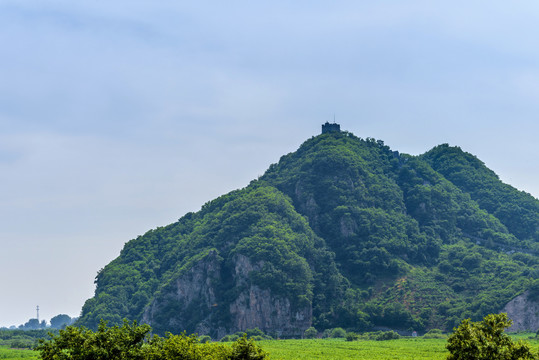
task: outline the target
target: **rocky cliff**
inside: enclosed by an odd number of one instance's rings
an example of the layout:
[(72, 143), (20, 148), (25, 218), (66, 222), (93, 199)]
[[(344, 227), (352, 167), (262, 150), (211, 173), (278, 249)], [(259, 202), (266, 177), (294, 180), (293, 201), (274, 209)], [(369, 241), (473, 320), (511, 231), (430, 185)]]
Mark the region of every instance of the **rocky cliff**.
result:
[(178, 277), (172, 280), (171, 284), (160, 291), (146, 308), (142, 317), (142, 321), (151, 325), (158, 331), (162, 330), (180, 332), (184, 330), (187, 324), (192, 327), (194, 332), (203, 335), (212, 332), (223, 336), (227, 333), (222, 329), (213, 329), (217, 303), (216, 292), (216, 286), (221, 280), (221, 264), (216, 251), (213, 250)]
[(280, 337), (288, 337), (301, 335), (306, 329), (312, 325), (312, 308), (309, 304), (293, 309), (289, 298), (274, 295), (270, 289), (263, 289), (253, 283), (249, 284), (249, 274), (262, 271), (264, 263), (261, 261), (254, 265), (251, 262), (247, 257), (240, 255), (235, 258), (234, 280), (236, 287), (244, 289), (230, 305), (231, 325), (230, 332), (234, 332), (246, 329), (251, 329), (258, 328), (267, 333), (273, 333)]
[(516, 297), (509, 302), (505, 306), (500, 312), (508, 314), (509, 319), (513, 320), (512, 326), (506, 330), (511, 332), (528, 331), (536, 332), (539, 328), (539, 301), (530, 299), (528, 290), (522, 294)]
[[(300, 308), (293, 309), (289, 298), (276, 295), (268, 288), (261, 288), (250, 281), (249, 277), (262, 270), (264, 262), (260, 261), (254, 264), (246, 256), (236, 255), (232, 262), (234, 269), (230, 289), (237, 289), (230, 304), (220, 305), (223, 290), (219, 286), (223, 269), (217, 251), (213, 250), (178, 277), (173, 280), (169, 286), (163, 289), (145, 309), (142, 321), (153, 326), (156, 331), (170, 331), (181, 332), (187, 327), (191, 327), (193, 331), (201, 335), (211, 335), (215, 338), (220, 338), (227, 334), (247, 329), (259, 328), (265, 332), (286, 337), (298, 336), (312, 324), (312, 307), (308, 305)], [(219, 318), (229, 319), (226, 323), (219, 322)]]

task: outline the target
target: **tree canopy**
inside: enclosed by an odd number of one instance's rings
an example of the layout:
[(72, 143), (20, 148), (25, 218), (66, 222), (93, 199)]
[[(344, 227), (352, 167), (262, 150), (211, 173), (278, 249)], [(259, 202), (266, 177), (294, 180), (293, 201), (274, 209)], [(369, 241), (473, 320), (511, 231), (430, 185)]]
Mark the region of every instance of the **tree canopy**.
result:
[(465, 319), (449, 337), (446, 347), (450, 352), (447, 360), (531, 360), (538, 359), (536, 355), (532, 353), (528, 344), (522, 341), (514, 342), (511, 337), (504, 333), (504, 329), (511, 326), (512, 321), (507, 318), (507, 314), (503, 313), (501, 314), (489, 314), (481, 321), (477, 322), (473, 322), (469, 319)]
[(188, 360), (263, 360), (268, 358), (268, 354), (250, 339), (245, 336), (239, 339), (230, 346), (219, 344), (201, 343), (196, 335), (173, 335), (169, 333), (165, 338), (149, 335), (151, 329), (149, 325), (139, 325), (135, 322), (131, 323), (124, 319), (122, 326), (107, 326), (106, 322), (102, 321), (95, 332), (84, 327), (69, 326), (62, 330), (57, 335), (51, 334), (48, 340), (41, 339), (39, 344), (35, 349), (40, 352), (40, 358), (44, 360), (149, 360), (183, 359)]

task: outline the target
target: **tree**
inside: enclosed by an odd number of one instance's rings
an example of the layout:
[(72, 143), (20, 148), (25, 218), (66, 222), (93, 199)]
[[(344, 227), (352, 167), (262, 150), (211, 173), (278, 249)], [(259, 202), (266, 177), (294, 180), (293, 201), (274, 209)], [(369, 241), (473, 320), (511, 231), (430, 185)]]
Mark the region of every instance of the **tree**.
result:
[(304, 334), (304, 338), (308, 339), (312, 339), (316, 338), (318, 334), (317, 330), (313, 327), (309, 327), (309, 328), (305, 330)]
[(43, 328), (47, 327), (46, 326), (46, 322), (42, 321), (41, 324), (38, 319), (34, 318), (30, 319), (23, 325), (21, 325), (20, 324), (19, 329), (24, 330), (35, 330)]
[(39, 344), (36, 348), (40, 353), (41, 359), (46, 360), (64, 359), (75, 360), (84, 360), (88, 359), (101, 360), (118, 360), (131, 359), (135, 360), (144, 358), (143, 345), (148, 333), (151, 329), (149, 325), (137, 325), (136, 321), (131, 324), (125, 319), (123, 325), (119, 326), (107, 327), (106, 321), (101, 321), (96, 332), (84, 327), (67, 326), (64, 330), (60, 330), (59, 335), (50, 334), (52, 339), (48, 340), (39, 339)]
[(508, 319), (507, 314), (504, 313), (500, 314), (493, 314), (487, 315), (481, 322), (473, 322), (469, 319), (463, 320), (459, 326), (449, 337), (446, 347), (451, 353), (446, 360), (500, 360), (537, 359), (537, 357), (532, 353), (528, 344), (521, 341), (515, 343), (508, 335), (504, 333), (504, 329), (512, 325), (512, 320)]
[(343, 329), (339, 327), (331, 330), (330, 337), (333, 338), (344, 338), (346, 335), (346, 331)]
[(269, 354), (261, 349), (258, 345), (256, 345), (252, 339), (247, 339), (247, 335), (245, 335), (232, 344), (230, 354), (227, 355), (226, 359), (235, 360), (264, 360), (269, 358)]
[(71, 324), (73, 320), (72, 319), (69, 315), (64, 314), (60, 314), (51, 318), (50, 321), (51, 327), (55, 329), (61, 329), (65, 327), (66, 326)]
[(165, 360), (173, 359), (194, 360), (267, 360), (269, 355), (245, 335), (230, 346), (220, 344), (202, 343), (196, 335), (187, 336), (185, 332), (179, 335), (168, 334), (164, 339), (156, 335), (150, 338), (149, 333), (152, 329), (146, 324), (140, 325), (124, 320), (123, 325), (108, 327), (106, 321), (101, 321), (96, 332), (84, 327), (67, 326), (56, 335), (49, 333), (52, 339), (46, 340), (40, 339), (36, 350), (40, 352), (40, 359), (45, 360)]

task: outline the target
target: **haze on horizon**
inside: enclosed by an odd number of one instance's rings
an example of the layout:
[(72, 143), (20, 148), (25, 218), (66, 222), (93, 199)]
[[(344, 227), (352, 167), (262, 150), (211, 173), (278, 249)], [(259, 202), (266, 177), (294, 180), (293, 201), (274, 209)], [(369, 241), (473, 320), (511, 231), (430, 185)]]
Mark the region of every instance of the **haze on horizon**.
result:
[(360, 137), (381, 139), (394, 150), (418, 155), (441, 143), (456, 145), (478, 157), (506, 183), (539, 197), (539, 167), (537, 145), (539, 102), (539, 51), (535, 38), (539, 3), (533, 1), (484, 3), (458, 1), (444, 4), (421, 1), (373, 3), (365, 1), (249, 3), (244, 1), (191, 3), (118, 1), (111, 3), (57, 0), (48, 2), (0, 0), (0, 179), (3, 190), (0, 200), (1, 275), (0, 326), (19, 325), (34, 317), (39, 304), (41, 320), (63, 313), (77, 317), (85, 300), (93, 295), (95, 273), (118, 255), (124, 243), (154, 227), (170, 224), (189, 211), (197, 211), (205, 202), (234, 189), (244, 187), (283, 155), (296, 150), (303, 141), (320, 133), (320, 125), (335, 118), (342, 128)]

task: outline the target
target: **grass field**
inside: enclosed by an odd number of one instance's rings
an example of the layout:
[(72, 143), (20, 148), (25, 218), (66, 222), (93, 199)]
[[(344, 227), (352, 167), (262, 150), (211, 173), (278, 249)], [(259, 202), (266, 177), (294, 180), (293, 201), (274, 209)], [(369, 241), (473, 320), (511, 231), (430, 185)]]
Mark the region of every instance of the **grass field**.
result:
[[(408, 360), (430, 360), (445, 359), (448, 353), (445, 347), (446, 339), (403, 338), (398, 340), (378, 341), (356, 341), (348, 342), (343, 339), (286, 340), (269, 340), (256, 342), (266, 351), (270, 352), (270, 360), (305, 360), (309, 359), (340, 360), (352, 359), (359, 360), (387, 360), (391, 359)], [(11, 360), (22, 359), (29, 360), (38, 358), (37, 353), (31, 350), (24, 350), (10, 349), (4, 346), (0, 346), (0, 360), (7, 359)], [(532, 334), (520, 334), (513, 337), (517, 339), (522, 339), (528, 341), (536, 353), (539, 352), (539, 341), (534, 339), (527, 339)]]
[(420, 360), (425, 359), (433, 360), (440, 359), (445, 359), (448, 353), (445, 348), (446, 340), (440, 339), (404, 338), (406, 339), (383, 341), (356, 341), (348, 342), (341, 339), (306, 340), (295, 340), (261, 341), (257, 342), (265, 350), (269, 352), (271, 360), (318, 359), (334, 360), (341, 359), (399, 359), (403, 360), (412, 359)]
[[(379, 341), (356, 341), (348, 342), (341, 339), (306, 340), (284, 340), (262, 341), (257, 342), (265, 350), (269, 352), (271, 360), (290, 360), (323, 359), (327, 360), (348, 359), (355, 359), (360, 360), (364, 359), (381, 360), (397, 359), (406, 360), (410, 359), (419, 360), (425, 359), (433, 360), (446, 358), (449, 353), (445, 348), (447, 339), (426, 339), (420, 338), (402, 338), (397, 340)], [(511, 336), (516, 340), (524, 340), (528, 342), (535, 353), (539, 353), (539, 340), (528, 338), (536, 334), (517, 334)]]
[(14, 360), (23, 359), (27, 360), (36, 359), (38, 358), (37, 354), (38, 353), (31, 350), (27, 350), (9, 349), (9, 347), (5, 346), (0, 346), (0, 359), (3, 360)]

